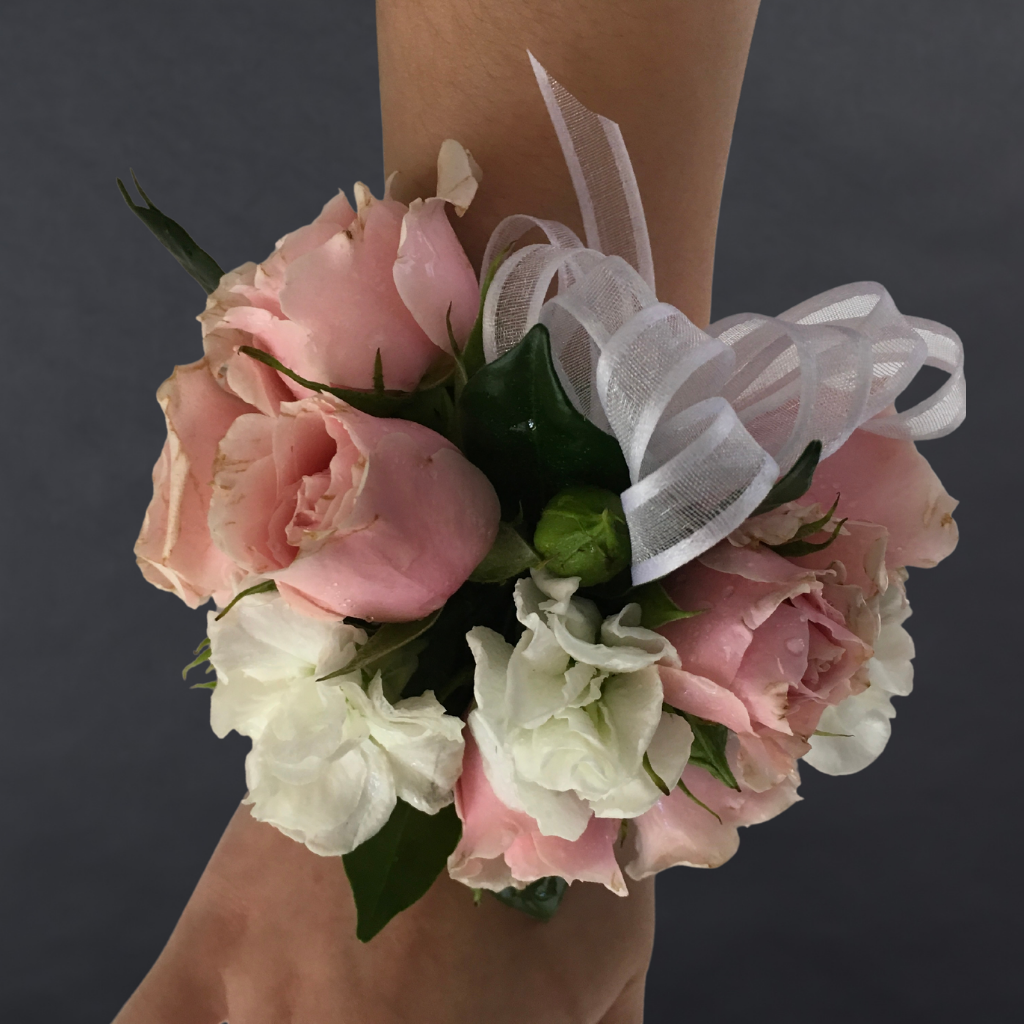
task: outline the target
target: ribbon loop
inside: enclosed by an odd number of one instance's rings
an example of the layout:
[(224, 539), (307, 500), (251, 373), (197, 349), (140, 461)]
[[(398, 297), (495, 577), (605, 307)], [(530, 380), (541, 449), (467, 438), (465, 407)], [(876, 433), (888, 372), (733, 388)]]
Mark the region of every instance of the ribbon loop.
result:
[[(821, 440), (824, 458), (836, 451), (858, 427), (892, 438), (920, 440), (949, 434), (965, 418), (963, 345), (955, 333), (935, 322), (903, 316), (883, 286), (869, 281), (845, 285), (809, 299), (776, 317), (743, 313), (699, 330), (680, 310), (657, 300), (647, 228), (633, 171), (618, 126), (588, 110), (530, 57), (573, 180), (585, 226), (586, 245), (565, 225), (522, 215), (505, 218), (489, 240), (484, 267), (534, 228), (542, 230), (548, 241), (516, 250), (497, 271), (483, 308), (484, 349), (489, 362), (515, 346), (537, 321), (549, 328), (556, 368), (568, 395), (585, 416), (617, 437), (633, 484), (622, 496), (634, 553), (633, 580), (638, 584), (663, 576), (719, 542), (754, 511), (781, 472), (789, 468), (810, 441)], [(945, 370), (951, 377), (929, 398), (901, 414), (887, 411), (924, 364)], [(557, 292), (547, 298), (557, 276)]]

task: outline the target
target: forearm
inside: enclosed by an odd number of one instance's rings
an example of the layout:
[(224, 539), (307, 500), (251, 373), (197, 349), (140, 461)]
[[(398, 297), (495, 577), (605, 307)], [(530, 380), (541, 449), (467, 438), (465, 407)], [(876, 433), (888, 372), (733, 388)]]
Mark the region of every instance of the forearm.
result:
[(528, 49), (588, 107), (619, 123), (634, 166), (649, 225), (660, 299), (676, 305), (700, 325), (708, 321), (717, 218), (731, 134), (759, 0), (516, 0), (377, 0), (385, 170), (401, 172), (396, 187), (399, 198), (433, 194), (436, 153), (443, 138), (455, 138), (471, 151), (484, 170), (484, 183), (470, 211), (456, 227), (473, 261), (478, 264), (491, 231), (502, 217), (519, 212), (557, 220), (582, 231), (573, 189), (526, 56)]

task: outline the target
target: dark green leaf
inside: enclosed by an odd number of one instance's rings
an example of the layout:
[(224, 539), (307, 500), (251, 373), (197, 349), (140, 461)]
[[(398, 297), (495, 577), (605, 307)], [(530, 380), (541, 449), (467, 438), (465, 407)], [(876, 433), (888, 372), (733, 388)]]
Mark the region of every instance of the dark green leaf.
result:
[(506, 905), (545, 922), (550, 921), (557, 910), (568, 888), (568, 882), (557, 876), (549, 876), (540, 879), (520, 890), (513, 887), (509, 887), (494, 893), (495, 897)]
[(633, 589), (628, 596), (628, 601), (640, 604), (641, 610), (641, 626), (654, 630), (670, 622), (692, 617), (702, 614), (704, 610), (686, 611), (679, 608), (669, 596), (660, 581), (653, 581)]
[(570, 484), (588, 484), (619, 493), (630, 485), (626, 464), (616, 440), (589, 422), (573, 406), (561, 386), (553, 364), (548, 331), (538, 324), (510, 351), (482, 368), (470, 379), (463, 392), (460, 407), (466, 455), (489, 476), (510, 518), (521, 505), (528, 521), (533, 523), (548, 499)]
[(434, 815), (425, 814), (399, 799), (391, 816), (381, 830), (352, 852), (342, 856), (357, 910), (357, 939), (367, 943), (384, 928), (393, 917), (413, 904), (426, 893), (445, 866), (461, 837), (461, 825), (454, 806), (450, 805)]
[(740, 789), (726, 757), (726, 748), (729, 732), (727, 727), (663, 704), (663, 709), (667, 712), (683, 716), (690, 726), (694, 736), (688, 763), (704, 769), (715, 778), (736, 791)]
[(276, 582), (272, 580), (267, 580), (253, 586), (237, 594), (221, 612), (216, 616), (215, 621), (219, 621), (243, 598), (251, 595), (272, 592), (276, 592), (277, 588)]
[(527, 569), (539, 565), (541, 560), (537, 552), (526, 542), (512, 525), (501, 521), (496, 539), (489, 552), (469, 577), (470, 581), (477, 583), (502, 583), (511, 578), (518, 576)]
[(471, 331), (461, 355), (462, 365), (467, 378), (471, 377), (485, 365), (485, 357), (483, 347), (483, 317), (484, 305), (490, 286), (497, 271), (510, 251), (506, 249), (497, 255), (489, 267), (482, 283), (480, 303), (477, 319)]
[(251, 346), (240, 346), (239, 351), (283, 374), (302, 386), (318, 393), (328, 393), (367, 414), (387, 418), (398, 418), (416, 422), (428, 427), (447, 437), (451, 434), (454, 421), (454, 408), (446, 387), (437, 386), (411, 392), (387, 390), (363, 391), (336, 387), (308, 380), (286, 367), (269, 353)]
[(751, 515), (758, 515), (772, 510), (787, 502), (794, 501), (803, 496), (810, 488), (815, 470), (820, 459), (822, 450), (822, 441), (814, 440), (809, 443), (789, 471), (775, 483), (765, 498)]
[(319, 679), (324, 681), (370, 667), (384, 657), (415, 640), (431, 628), (438, 620), (443, 610), (440, 609), (419, 620), (399, 623), (384, 623), (360, 649), (355, 658), (345, 666)]
[(428, 643), (426, 648), (419, 656), (417, 669), (403, 691), (405, 697), (418, 696), (430, 689), (449, 713), (460, 717), (472, 699), (473, 687), (474, 659), (465, 638), (468, 631), (476, 625), (484, 625), (502, 634), (512, 643), (516, 640), (521, 627), (515, 617), (515, 610), (511, 597), (511, 585), (499, 586), (488, 584), (465, 583), (446, 603), (436, 624), (424, 636)]
[(722, 822), (721, 817), (692, 793), (685, 784), (681, 778), (678, 783), (679, 789), (690, 799), (717, 819), (721, 825)]
[(133, 171), (132, 179), (146, 206), (136, 205), (120, 178), (116, 182), (126, 203), (189, 274), (197, 281), (208, 295), (218, 287), (223, 272), (211, 256), (198, 246), (182, 227), (159, 210), (142, 189)]

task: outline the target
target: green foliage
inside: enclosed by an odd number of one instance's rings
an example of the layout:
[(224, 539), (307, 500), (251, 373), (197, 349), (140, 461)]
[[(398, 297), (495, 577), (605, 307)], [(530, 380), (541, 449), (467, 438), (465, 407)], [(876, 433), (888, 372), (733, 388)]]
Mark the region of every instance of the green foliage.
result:
[(847, 520), (845, 518), (837, 522), (832, 533), (825, 541), (817, 543), (803, 539), (822, 530), (830, 521), (838, 505), (839, 499), (838, 494), (835, 501), (825, 515), (819, 519), (801, 526), (790, 541), (777, 545), (769, 545), (775, 552), (785, 557), (799, 557), (826, 549), (835, 541)]
[(537, 552), (525, 541), (513, 525), (501, 521), (493, 547), (469, 577), (472, 582), (481, 583), (501, 583), (518, 576), (526, 570), (540, 564), (541, 559)]
[(692, 801), (716, 818), (721, 825), (722, 819), (717, 813), (704, 803), (691, 792), (681, 778), (678, 783), (678, 788)]
[(434, 815), (425, 814), (399, 799), (391, 816), (381, 830), (352, 852), (342, 856), (357, 910), (357, 938), (367, 943), (384, 928), (393, 917), (413, 904), (426, 893), (445, 866), (461, 836), (461, 825), (453, 804)]
[(649, 754), (645, 752), (642, 763), (644, 770), (655, 785), (664, 795), (669, 795), (671, 791), (668, 786), (658, 774), (654, 770), (649, 758)]
[(404, 697), (417, 696), (431, 689), (450, 714), (462, 715), (472, 699), (475, 662), (465, 638), (468, 631), (476, 625), (488, 626), (512, 640), (519, 636), (515, 631), (519, 627), (511, 597), (511, 586), (498, 586), (491, 584), (465, 583), (446, 603), (433, 627), (423, 635), (428, 644), (418, 657), (418, 666), (402, 693)]
[[(439, 384), (411, 392), (386, 390), (382, 387), (369, 391), (340, 388), (305, 379), (284, 365), (269, 353), (251, 346), (239, 346), (240, 352), (268, 366), (314, 392), (330, 394), (361, 411), (374, 416), (403, 419), (419, 423), (448, 437), (454, 428), (454, 406), (447, 388)], [(375, 380), (382, 385), (383, 381), (379, 349), (375, 368)]]
[(587, 485), (575, 485), (560, 491), (544, 507), (534, 534), (534, 545), (552, 572), (562, 577), (579, 576), (581, 587), (591, 587), (610, 581), (631, 564), (631, 549), (629, 533), (618, 493)]
[(121, 179), (117, 178), (117, 185), (127, 205), (141, 220), (187, 272), (197, 281), (208, 295), (218, 287), (223, 272), (219, 266), (189, 235), (180, 225), (162, 213), (152, 202), (143, 190), (132, 170), (131, 177), (146, 206), (137, 205), (132, 199)]
[(493, 894), (499, 900), (508, 906), (525, 913), (544, 922), (550, 921), (557, 910), (568, 888), (568, 882), (557, 876), (549, 876), (540, 879), (520, 890), (513, 887), (509, 887)]
[(272, 580), (267, 580), (253, 586), (244, 590), (235, 596), (223, 610), (215, 617), (215, 621), (219, 621), (226, 616), (229, 611), (243, 598), (251, 595), (272, 592), (277, 592), (277, 587), (276, 582)]
[(511, 350), (479, 370), (469, 380), (461, 396), (460, 411), (466, 456), (483, 470), (497, 490), (509, 519), (522, 510), (528, 522), (534, 523), (547, 500), (571, 484), (589, 484), (619, 493), (629, 486), (628, 470), (617, 441), (580, 415), (562, 389), (553, 364), (548, 331), (538, 324)]
[(323, 677), (319, 681), (324, 681), (360, 670), (373, 668), (377, 662), (420, 637), (436, 623), (443, 612), (439, 609), (424, 618), (408, 622), (382, 624), (359, 650), (355, 658), (345, 666)]
[(668, 595), (660, 581), (653, 581), (635, 588), (629, 595), (628, 600), (639, 604), (641, 608), (641, 626), (653, 630), (671, 622), (696, 616), (702, 614), (704, 610), (690, 611), (681, 610)]
[(821, 441), (815, 440), (809, 443), (789, 471), (776, 482), (764, 499), (751, 515), (759, 515), (772, 510), (787, 502), (794, 501), (803, 496), (810, 488), (815, 470), (820, 459), (823, 445)]
[[(203, 640), (193, 652), (196, 657), (187, 665), (182, 669), (182, 680), (187, 679), (188, 674), (192, 669), (210, 661), (212, 652), (210, 638), (206, 636)], [(212, 688), (217, 684), (213, 683), (207, 683), (197, 684), (192, 688)], [(208, 671), (212, 670), (212, 665), (206, 670)]]
[(715, 778), (736, 791), (740, 789), (726, 757), (726, 747), (729, 731), (726, 726), (677, 709), (667, 704), (663, 704), (663, 711), (683, 716), (691, 727), (694, 738), (688, 763), (704, 769)]

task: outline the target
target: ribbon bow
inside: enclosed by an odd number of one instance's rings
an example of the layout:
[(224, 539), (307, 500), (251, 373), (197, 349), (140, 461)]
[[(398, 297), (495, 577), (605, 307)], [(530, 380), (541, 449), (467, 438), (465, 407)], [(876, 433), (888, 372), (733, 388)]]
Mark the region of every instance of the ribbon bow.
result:
[[(568, 395), (584, 415), (618, 439), (633, 485), (621, 495), (633, 545), (633, 583), (657, 579), (693, 559), (725, 537), (755, 510), (781, 472), (787, 471), (810, 441), (821, 440), (823, 458), (835, 452), (858, 427), (892, 438), (925, 440), (952, 432), (966, 415), (963, 352), (959, 336), (943, 325), (901, 314), (883, 286), (869, 282), (848, 284), (818, 295), (776, 317), (739, 313), (699, 330), (679, 309), (657, 300), (648, 231), (634, 174), (618, 125), (588, 110), (529, 55), (571, 175), (585, 226), (586, 245), (562, 223), (516, 214), (502, 221), (489, 239), (483, 268), (530, 230), (540, 227), (549, 241), (517, 249), (497, 270), (484, 306), (483, 335), (486, 358), (492, 361), (516, 345), (532, 325), (542, 322), (550, 332), (556, 368)], [(925, 364), (947, 371), (950, 378), (929, 398), (903, 413), (884, 413)], [(557, 293), (544, 300), (557, 275)]]

